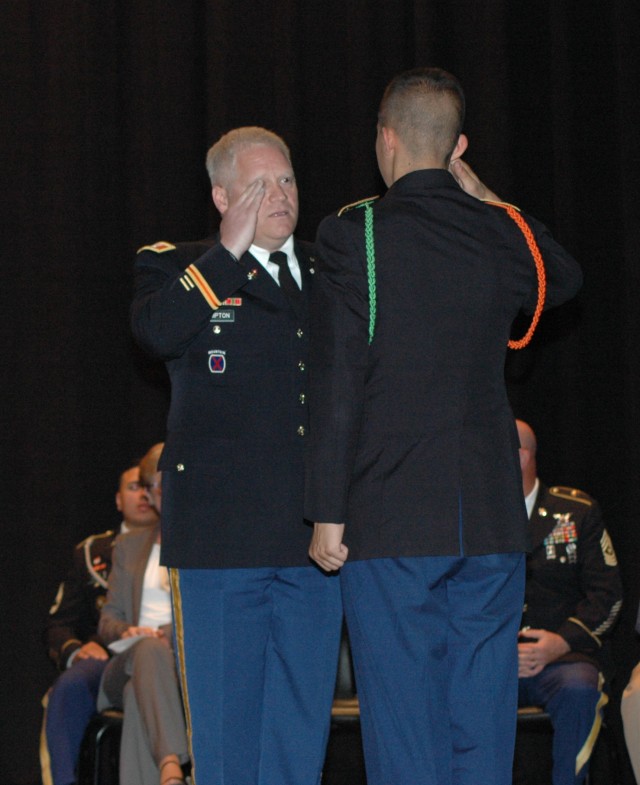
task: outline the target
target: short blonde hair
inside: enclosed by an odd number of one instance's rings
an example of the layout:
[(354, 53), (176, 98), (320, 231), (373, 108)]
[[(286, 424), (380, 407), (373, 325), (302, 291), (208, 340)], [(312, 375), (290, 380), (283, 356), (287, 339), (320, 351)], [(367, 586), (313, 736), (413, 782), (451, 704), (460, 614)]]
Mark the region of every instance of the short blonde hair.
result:
[(236, 128), (225, 134), (208, 150), (206, 158), (206, 166), (212, 186), (218, 185), (228, 188), (233, 180), (236, 158), (239, 151), (248, 147), (259, 145), (267, 145), (275, 147), (280, 150), (291, 165), (291, 156), (290, 151), (283, 139), (273, 132), (261, 127), (252, 126)]

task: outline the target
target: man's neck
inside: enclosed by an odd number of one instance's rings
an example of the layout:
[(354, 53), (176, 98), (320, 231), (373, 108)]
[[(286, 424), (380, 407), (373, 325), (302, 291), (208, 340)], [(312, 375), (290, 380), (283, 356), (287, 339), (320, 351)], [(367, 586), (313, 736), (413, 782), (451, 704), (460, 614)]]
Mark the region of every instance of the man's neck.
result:
[(447, 169), (447, 165), (439, 157), (427, 152), (417, 155), (412, 154), (402, 142), (399, 142), (394, 152), (392, 166), (392, 177), (394, 182), (407, 174), (417, 171), (433, 169)]
[(143, 524), (136, 524), (123, 520), (121, 524), (120, 531), (122, 533), (126, 533), (134, 531), (138, 531), (151, 529), (155, 524), (151, 523)]
[(294, 238), (292, 233), (280, 246), (269, 248), (265, 248), (262, 246), (252, 243), (249, 249), (249, 252), (255, 255), (256, 249), (259, 254), (266, 255), (267, 259), (270, 253), (281, 250), (290, 255), (294, 254)]

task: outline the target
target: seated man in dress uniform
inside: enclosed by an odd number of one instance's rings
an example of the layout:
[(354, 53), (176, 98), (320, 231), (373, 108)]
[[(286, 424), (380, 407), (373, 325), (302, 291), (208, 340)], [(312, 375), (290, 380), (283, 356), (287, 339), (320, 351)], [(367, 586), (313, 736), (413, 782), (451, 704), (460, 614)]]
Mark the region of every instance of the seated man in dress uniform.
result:
[(596, 501), (580, 490), (558, 486), (546, 488), (537, 477), (535, 434), (527, 423), (517, 420), (524, 495), (531, 526), (532, 552), (527, 556), (525, 602), (519, 641), (519, 706), (539, 705), (549, 713), (553, 726), (553, 785), (571, 785), (584, 782), (588, 771), (588, 762), (600, 729), (603, 706), (609, 701), (604, 691), (602, 638), (610, 631), (619, 614), (622, 602), (622, 586), (615, 553)]
[[(74, 548), (73, 566), (65, 580), (61, 583), (54, 603), (50, 611), (44, 634), (48, 653), (62, 673), (46, 697), (45, 731), (41, 746), (42, 773), (44, 785), (69, 785), (76, 781), (76, 766), (81, 742), (87, 723), (96, 709), (96, 699), (101, 675), (109, 656), (97, 633), (100, 610), (105, 599), (113, 542), (117, 532), (108, 531), (88, 537)], [(121, 532), (142, 529), (158, 522), (158, 517), (139, 478), (139, 466), (132, 466), (121, 474), (115, 500), (122, 517)]]

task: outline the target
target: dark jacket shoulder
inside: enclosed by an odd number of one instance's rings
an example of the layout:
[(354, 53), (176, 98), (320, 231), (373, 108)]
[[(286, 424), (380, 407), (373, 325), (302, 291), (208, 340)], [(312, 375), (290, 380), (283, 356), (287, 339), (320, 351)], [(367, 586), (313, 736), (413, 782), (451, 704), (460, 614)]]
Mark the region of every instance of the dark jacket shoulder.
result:
[(61, 670), (65, 669), (69, 657), (87, 641), (94, 640), (100, 642), (97, 633), (97, 629), (100, 610), (104, 603), (107, 589), (107, 579), (111, 568), (113, 544), (116, 534), (110, 530), (99, 534), (93, 534), (75, 546), (73, 553), (73, 564), (64, 581), (60, 584), (53, 604), (50, 609), (44, 632), (45, 642), (49, 655)]

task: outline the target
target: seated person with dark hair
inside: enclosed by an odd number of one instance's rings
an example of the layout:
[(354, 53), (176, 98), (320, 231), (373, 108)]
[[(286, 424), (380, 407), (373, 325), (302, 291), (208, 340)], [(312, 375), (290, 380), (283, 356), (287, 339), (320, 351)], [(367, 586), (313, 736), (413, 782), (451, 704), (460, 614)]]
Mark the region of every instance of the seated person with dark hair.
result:
[[(101, 612), (99, 632), (104, 642), (117, 652), (109, 662), (103, 674), (98, 702), (98, 709), (116, 706), (124, 709), (124, 715), (120, 757), (120, 785), (180, 785), (183, 781), (182, 765), (189, 760), (184, 718), (173, 652), (172, 612), (168, 571), (159, 563), (160, 543), (160, 525), (147, 532), (132, 533), (117, 538), (113, 554), (113, 567), (109, 577), (107, 600)], [(141, 481), (148, 490), (152, 502), (159, 513), (161, 505), (160, 473), (157, 466), (163, 444), (153, 446), (140, 463)]]
[[(87, 723), (95, 711), (99, 682), (109, 656), (103, 643), (97, 633), (98, 619), (107, 589), (107, 576), (111, 566), (111, 554), (116, 532), (108, 531), (88, 537), (74, 548), (73, 566), (64, 582), (60, 586), (49, 616), (44, 633), (48, 653), (62, 672), (47, 695), (46, 704), (44, 743), (41, 747), (42, 781), (56, 785), (70, 785), (76, 781), (76, 769), (80, 746)], [(150, 505), (146, 491), (139, 482), (139, 467), (134, 465), (121, 474), (115, 499), (117, 508), (122, 514), (121, 532), (144, 529), (158, 522), (156, 510)]]
[(553, 727), (553, 785), (571, 785), (584, 782), (588, 771), (588, 762), (601, 726), (602, 709), (609, 699), (603, 691), (602, 658), (602, 637), (610, 631), (618, 616), (622, 602), (622, 586), (615, 553), (596, 502), (582, 491), (565, 487), (544, 487), (537, 478), (535, 434), (527, 424), (517, 420), (520, 443), (520, 458), (526, 507), (530, 521), (533, 551), (527, 556), (525, 603), (519, 645), (519, 706), (542, 706), (550, 716)]

